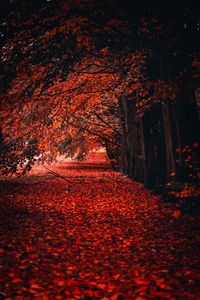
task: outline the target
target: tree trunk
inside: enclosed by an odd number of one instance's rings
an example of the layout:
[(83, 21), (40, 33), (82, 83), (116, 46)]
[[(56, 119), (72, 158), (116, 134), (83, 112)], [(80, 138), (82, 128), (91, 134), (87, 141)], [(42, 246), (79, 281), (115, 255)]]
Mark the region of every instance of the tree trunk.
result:
[(164, 132), (165, 139), (166, 153), (167, 176), (168, 178), (171, 176), (176, 174), (176, 168), (175, 155), (174, 142), (172, 128), (172, 121), (169, 103), (162, 103), (162, 112), (163, 116)]
[(122, 132), (120, 144), (121, 148), (120, 153), (120, 169), (123, 173), (127, 174), (129, 165), (128, 159), (128, 155), (127, 155), (129, 147), (127, 143), (127, 138), (128, 140), (127, 133), (127, 115), (126, 100), (124, 96), (123, 96), (119, 98), (119, 109), (120, 119), (122, 130)]
[(134, 176), (135, 155), (135, 143), (134, 139), (135, 129), (135, 125), (134, 121), (135, 115), (135, 104), (133, 99), (129, 99), (128, 101), (127, 99), (127, 136), (128, 154), (127, 153), (128, 157), (127, 156), (129, 166), (127, 171), (129, 176), (133, 178)]

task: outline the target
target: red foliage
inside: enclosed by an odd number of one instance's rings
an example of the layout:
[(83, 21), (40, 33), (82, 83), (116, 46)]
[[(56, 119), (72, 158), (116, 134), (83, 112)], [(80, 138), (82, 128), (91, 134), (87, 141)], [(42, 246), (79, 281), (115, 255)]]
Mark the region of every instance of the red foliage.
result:
[(120, 173), (110, 171), (108, 165), (83, 163), (78, 165), (74, 163), (58, 165), (53, 168), (69, 181), (56, 179), (46, 174), (37, 173), (37, 169), (29, 177), (2, 181), (2, 187), (0, 191), (0, 204), (1, 242), (0, 246), (1, 264), (0, 292), (5, 293), (8, 299), (39, 299), (43, 300), (64, 299), (147, 299), (197, 299), (199, 294), (199, 287), (197, 282), (199, 255), (197, 248), (198, 229), (191, 228), (191, 223), (198, 216), (187, 216), (186, 212), (181, 213), (179, 205), (169, 204), (164, 203), (158, 196), (154, 196), (140, 184), (123, 177)]

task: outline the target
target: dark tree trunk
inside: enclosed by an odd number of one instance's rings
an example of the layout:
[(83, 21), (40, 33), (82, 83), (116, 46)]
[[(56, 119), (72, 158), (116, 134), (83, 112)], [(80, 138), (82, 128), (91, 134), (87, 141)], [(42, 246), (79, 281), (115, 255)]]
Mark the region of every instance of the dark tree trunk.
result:
[(165, 143), (163, 125), (162, 112), (161, 108), (158, 104), (153, 110), (147, 112), (144, 117), (145, 139), (146, 166), (146, 180), (145, 184), (150, 187), (158, 187), (164, 182), (166, 175), (166, 160)]
[(120, 150), (119, 152), (118, 136), (117, 136), (115, 137), (114, 138), (113, 143), (109, 143), (108, 141), (105, 141), (105, 145), (104, 143), (106, 149), (107, 155), (110, 161), (111, 166), (113, 170), (118, 170), (119, 168), (119, 154)]
[(164, 129), (165, 144), (166, 150), (166, 156), (167, 174), (168, 179), (172, 174), (176, 174), (176, 170), (175, 153), (175, 143), (172, 126), (172, 117), (170, 107), (170, 103), (163, 103), (161, 104), (162, 110), (163, 119)]
[(120, 169), (123, 173), (127, 174), (128, 172), (128, 168), (129, 164), (128, 159), (128, 155), (127, 155), (129, 148), (127, 142), (127, 113), (126, 104), (126, 100), (124, 96), (121, 96), (119, 100), (119, 109), (120, 119), (122, 131), (121, 139), (120, 144)]
[(135, 143), (135, 156), (134, 175), (135, 179), (140, 180), (138, 181), (145, 182), (146, 180), (146, 174), (145, 155), (145, 148), (144, 139), (143, 124), (143, 120), (141, 119), (135, 121), (134, 139)]
[(134, 177), (134, 173), (135, 157), (135, 144), (134, 140), (135, 128), (134, 120), (135, 116), (135, 108), (134, 99), (130, 98), (132, 99), (127, 100), (127, 143), (128, 147), (127, 158), (129, 163), (127, 171), (127, 173), (130, 177)]

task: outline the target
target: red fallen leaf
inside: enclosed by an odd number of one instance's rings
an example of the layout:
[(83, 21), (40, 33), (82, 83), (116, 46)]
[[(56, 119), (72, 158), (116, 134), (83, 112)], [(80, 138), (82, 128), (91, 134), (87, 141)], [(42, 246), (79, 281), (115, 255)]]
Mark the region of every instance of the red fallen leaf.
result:
[(111, 292), (115, 290), (116, 288), (117, 287), (111, 284), (110, 283), (107, 287), (108, 292)]
[(3, 254), (5, 251), (3, 248), (0, 248), (0, 254)]
[(50, 297), (47, 295), (43, 295), (42, 297), (41, 295), (41, 300), (50, 300)]
[[(73, 294), (77, 296), (82, 294), (82, 293), (79, 288), (75, 286), (74, 288), (73, 286)], [(67, 295), (67, 291), (65, 291), (66, 296)]]
[(20, 278), (16, 278), (12, 280), (12, 283), (17, 283), (21, 282), (21, 279)]
[(120, 278), (120, 274), (117, 274), (112, 277), (116, 280), (118, 280)]
[(15, 273), (13, 272), (11, 272), (7, 275), (12, 278), (15, 276)]
[(37, 284), (32, 284), (31, 287), (31, 289), (36, 290), (42, 289), (41, 288), (41, 286)]
[(172, 177), (176, 175), (176, 174), (177, 173), (173, 172), (171, 173), (170, 174), (171, 178)]
[(176, 218), (179, 218), (182, 214), (180, 210), (176, 210), (173, 212), (173, 216)]
[(88, 290), (84, 292), (84, 295), (91, 297), (95, 297), (92, 299), (96, 299), (97, 295), (98, 297), (98, 292), (96, 291)]
[(56, 281), (56, 284), (61, 287), (61, 286), (65, 286), (66, 282), (65, 280), (60, 280)]
[(129, 240), (125, 240), (123, 243), (125, 247), (128, 246), (132, 245), (131, 244), (131, 241)]
[(57, 295), (56, 297), (55, 295), (55, 300), (63, 300), (63, 296)]
[(157, 278), (155, 283), (157, 283), (155, 284), (161, 288), (161, 289), (170, 290), (171, 290), (171, 287), (167, 285), (163, 279), (159, 278)]
[(96, 286), (100, 289), (105, 290), (106, 288), (106, 284), (97, 284)]
[(166, 269), (161, 269), (163, 270), (159, 270), (163, 273), (168, 273), (170, 271)]
[(147, 285), (150, 283), (146, 280), (141, 278), (134, 278), (135, 283), (138, 285)]
[[(106, 298), (109, 299), (114, 300), (118, 300), (120, 296), (119, 294), (115, 294), (113, 295), (109, 298)], [(106, 299), (105, 299), (105, 300), (106, 300)]]
[[(75, 243), (75, 245), (80, 245), (81, 244), (80, 237), (78, 237)], [(82, 222), (81, 221), (81, 223), (82, 223)]]
[(68, 269), (68, 271), (74, 271), (78, 268), (75, 266), (69, 266)]

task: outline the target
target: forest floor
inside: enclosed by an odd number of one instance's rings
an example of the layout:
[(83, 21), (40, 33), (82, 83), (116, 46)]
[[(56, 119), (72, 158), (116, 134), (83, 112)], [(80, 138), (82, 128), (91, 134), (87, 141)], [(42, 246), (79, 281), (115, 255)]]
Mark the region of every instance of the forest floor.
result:
[(174, 299), (186, 300), (191, 299), (200, 300), (200, 264), (199, 245), (200, 235), (199, 214), (194, 210), (183, 210), (178, 202), (167, 202), (147, 189), (141, 184), (126, 178), (120, 173), (111, 171), (108, 165), (85, 163), (77, 164), (73, 163), (59, 164), (52, 170), (66, 177), (67, 181), (47, 174), (47, 170), (37, 169), (27, 177), (1, 180), (0, 199), (0, 299), (40, 300), (91, 299), (113, 300)]

